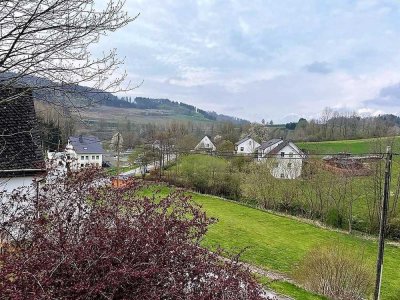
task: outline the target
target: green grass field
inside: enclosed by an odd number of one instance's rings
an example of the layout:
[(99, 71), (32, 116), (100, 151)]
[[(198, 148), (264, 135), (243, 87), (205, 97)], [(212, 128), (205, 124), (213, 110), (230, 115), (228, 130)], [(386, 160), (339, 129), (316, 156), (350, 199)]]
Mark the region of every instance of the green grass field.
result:
[[(200, 204), (209, 215), (218, 219), (217, 223), (211, 226), (204, 240), (204, 245), (211, 249), (220, 246), (227, 250), (236, 252), (242, 249), (246, 249), (242, 256), (242, 260), (260, 267), (285, 273), (290, 276), (299, 262), (309, 250), (318, 245), (329, 243), (339, 243), (351, 248), (364, 253), (373, 270), (376, 257), (377, 242), (321, 228), (286, 217), (276, 215), (224, 200), (213, 196), (193, 194), (194, 201)], [(388, 245), (386, 248), (382, 290), (382, 299), (400, 299), (400, 248)], [(161, 195), (168, 194), (168, 188), (162, 188)], [(284, 290), (289, 287), (281, 286)]]
[(396, 137), (386, 138), (375, 138), (369, 139), (349, 140), (331, 141), (317, 142), (302, 142), (296, 143), (300, 148), (310, 152), (310, 154), (316, 153), (323, 154), (332, 154), (342, 152), (348, 152), (354, 154), (372, 153), (381, 152), (385, 152), (387, 144), (393, 146), (393, 151), (400, 151), (400, 137)]

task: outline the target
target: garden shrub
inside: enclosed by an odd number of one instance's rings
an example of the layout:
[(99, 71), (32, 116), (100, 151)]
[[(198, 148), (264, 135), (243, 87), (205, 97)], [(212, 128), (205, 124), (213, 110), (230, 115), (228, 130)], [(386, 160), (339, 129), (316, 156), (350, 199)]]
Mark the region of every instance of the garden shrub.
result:
[(348, 249), (336, 244), (329, 244), (316, 247), (309, 252), (303, 259), (295, 272), (295, 278), (308, 289), (320, 294), (327, 296), (331, 299), (350, 300), (360, 300), (369, 295), (373, 282), (373, 269), (365, 261), (362, 254), (354, 251), (354, 249)]

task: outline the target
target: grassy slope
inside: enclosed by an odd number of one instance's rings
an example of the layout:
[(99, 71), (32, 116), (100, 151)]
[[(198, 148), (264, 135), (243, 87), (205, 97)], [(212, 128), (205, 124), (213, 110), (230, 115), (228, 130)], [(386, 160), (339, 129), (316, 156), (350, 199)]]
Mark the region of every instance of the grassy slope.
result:
[(296, 143), (300, 148), (308, 151), (311, 153), (318, 153), (329, 154), (341, 152), (349, 152), (353, 154), (358, 154), (374, 152), (384, 152), (388, 144), (392, 145), (394, 150), (395, 151), (400, 149), (400, 137), (396, 137), (394, 138), (374, 138), (370, 139), (348, 140), (333, 141), (317, 142), (302, 142)]
[[(196, 194), (192, 196), (196, 202), (202, 205), (206, 212), (211, 216), (218, 218), (219, 222), (211, 226), (204, 243), (208, 247), (212, 248), (218, 246), (235, 251), (247, 248), (241, 258), (245, 261), (269, 269), (291, 274), (297, 264), (308, 251), (317, 245), (331, 242), (344, 244), (356, 251), (364, 251), (367, 258), (373, 269), (376, 256), (377, 243), (341, 233), (323, 229), (285, 217), (275, 215), (210, 196)], [(384, 272), (383, 276), (382, 299), (400, 299), (400, 288), (398, 284), (400, 280), (400, 249), (393, 246), (387, 246), (386, 251)], [(168, 193), (165, 188), (162, 193)]]
[(133, 123), (140, 124), (154, 123), (158, 124), (162, 124), (178, 120), (184, 122), (190, 121), (204, 123), (206, 124), (214, 122), (206, 118), (198, 113), (192, 116), (180, 114), (170, 110), (152, 109), (147, 109), (145, 110), (133, 108), (122, 108), (102, 106), (91, 108), (80, 113), (83, 118), (98, 121), (103, 120), (116, 123), (121, 122), (123, 123), (129, 120)]

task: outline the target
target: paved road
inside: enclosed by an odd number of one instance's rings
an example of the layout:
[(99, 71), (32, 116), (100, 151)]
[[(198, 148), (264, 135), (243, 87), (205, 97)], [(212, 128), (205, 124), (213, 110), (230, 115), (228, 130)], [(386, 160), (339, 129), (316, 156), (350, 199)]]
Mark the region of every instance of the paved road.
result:
[[(132, 177), (137, 175), (141, 175), (143, 170), (142, 171), (142, 167), (138, 167), (138, 168), (133, 169), (126, 172), (120, 173), (120, 176), (123, 176)], [(155, 164), (150, 164), (146, 166), (147, 171), (149, 172), (154, 169), (157, 168), (158, 168), (159, 164), (158, 160)], [(172, 154), (173, 155), (169, 155), (169, 159), (167, 162), (167, 156), (164, 157), (165, 163), (166, 165), (171, 162), (175, 160), (176, 156)]]

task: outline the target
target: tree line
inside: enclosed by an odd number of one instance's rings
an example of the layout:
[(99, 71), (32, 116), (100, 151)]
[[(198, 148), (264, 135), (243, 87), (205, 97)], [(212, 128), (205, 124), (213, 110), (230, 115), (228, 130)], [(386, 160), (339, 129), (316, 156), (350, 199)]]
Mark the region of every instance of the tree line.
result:
[(312, 119), (308, 121), (303, 118), (296, 123), (286, 123), (285, 128), (286, 138), (299, 141), (316, 141), (337, 140), (356, 139), (400, 135), (400, 118), (392, 114), (387, 114), (376, 116), (371, 116), (363, 117), (355, 113), (343, 112), (336, 111), (330, 108), (326, 108), (319, 119)]

